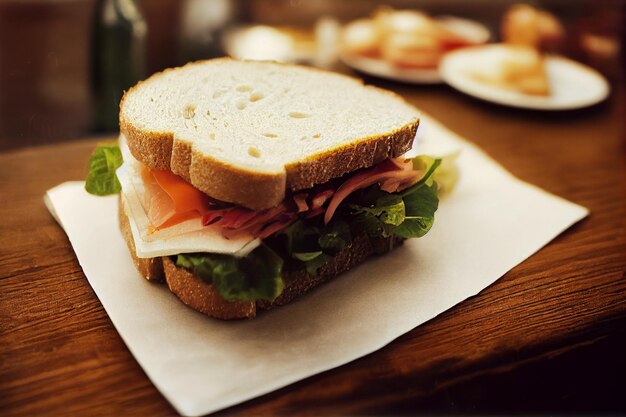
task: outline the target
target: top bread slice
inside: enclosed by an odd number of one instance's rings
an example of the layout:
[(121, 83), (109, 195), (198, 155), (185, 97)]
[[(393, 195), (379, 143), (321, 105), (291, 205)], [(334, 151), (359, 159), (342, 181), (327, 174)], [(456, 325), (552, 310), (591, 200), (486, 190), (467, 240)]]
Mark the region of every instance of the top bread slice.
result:
[(389, 157), (399, 156), (410, 149), (419, 123), (419, 115), (416, 109), (391, 92), (363, 84), (361, 80), (308, 67), (256, 61), (239, 61), (224, 58), (193, 63), (156, 74), (127, 91), (120, 104), (120, 130), (126, 136), (130, 150), (136, 158), (151, 168), (171, 170), (211, 197), (255, 209), (277, 206), (285, 198), (286, 190), (295, 191), (305, 189), (361, 168), (369, 167)]

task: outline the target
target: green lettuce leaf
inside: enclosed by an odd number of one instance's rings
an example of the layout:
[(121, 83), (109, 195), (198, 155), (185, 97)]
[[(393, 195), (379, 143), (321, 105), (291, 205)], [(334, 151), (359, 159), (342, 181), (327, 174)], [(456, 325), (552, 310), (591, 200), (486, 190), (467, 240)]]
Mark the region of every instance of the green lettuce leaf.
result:
[(439, 195), (449, 193), (455, 188), (459, 178), (459, 169), (456, 161), (460, 155), (460, 151), (456, 151), (442, 157), (442, 161), (440, 165), (433, 175), (433, 179), (437, 183)]
[(437, 186), (437, 182), (429, 186), (425, 185), (416, 189), (411, 193), (404, 196), (403, 199), (405, 207), (405, 217), (403, 222), (394, 229), (393, 233), (399, 236), (406, 238), (422, 237), (429, 231), (433, 224), (435, 213), (438, 207)]
[(292, 254), (292, 257), (301, 261), (306, 262), (310, 261), (318, 257), (324, 253), (320, 250), (321, 251), (305, 252), (296, 252)]
[(391, 235), (397, 226), (401, 224), (404, 220), (405, 214), (405, 206), (401, 195), (384, 192), (377, 187), (375, 187), (379, 195), (374, 204), (370, 207), (365, 207), (354, 204), (349, 206), (355, 216), (356, 223), (360, 225), (370, 237), (387, 237)]
[(347, 223), (340, 221), (335, 221), (330, 224), (325, 226), (321, 225), (311, 224), (315, 220), (299, 220), (280, 232), (279, 235), (284, 235), (286, 239), (285, 249), (288, 256), (304, 263), (304, 265), (309, 273), (313, 274), (335, 254), (346, 247), (350, 245), (352, 240), (350, 231), (350, 227)]
[(363, 230), (371, 237), (388, 237), (394, 234), (406, 238), (424, 236), (430, 229), (434, 221), (434, 214), (438, 207), (437, 186), (433, 179), (437, 169), (441, 163), (440, 159), (433, 158), (426, 156), (420, 156), (413, 159), (414, 169), (425, 171), (425, 175), (414, 185), (399, 193), (388, 193), (381, 190), (378, 186), (374, 186), (364, 191), (356, 203), (349, 205), (355, 224)]
[(305, 265), (307, 272), (312, 275), (315, 275), (320, 267), (327, 263), (331, 258), (332, 257), (328, 255), (323, 253), (322, 254), (315, 258), (306, 262)]
[(360, 213), (355, 216), (353, 221), (356, 226), (360, 229), (364, 231), (368, 236), (373, 237), (387, 237), (391, 235), (393, 231), (393, 227), (385, 224), (377, 217), (368, 213)]
[(232, 256), (207, 253), (191, 254), (181, 254), (177, 256), (176, 265), (190, 270), (215, 287), (221, 297), (228, 301), (251, 301), (261, 299), (273, 301), (281, 293), (284, 287), (282, 277), (283, 259), (266, 245), (261, 245), (245, 257), (239, 258)]
[(89, 162), (89, 170), (85, 185), (85, 190), (91, 194), (102, 196), (119, 193), (121, 190), (121, 186), (116, 176), (115, 171), (123, 162), (121, 151), (118, 145), (102, 145), (97, 147)]
[(318, 227), (309, 224), (302, 220), (298, 220), (279, 233), (279, 235), (283, 235), (286, 236), (286, 252), (291, 256), (296, 253), (308, 253), (320, 251), (320, 248), (317, 243), (320, 235), (320, 231)]
[(428, 156), (423, 155), (413, 158), (413, 168), (416, 170), (424, 170), (425, 174), (418, 182), (411, 187), (405, 190), (401, 194), (402, 196), (409, 194), (414, 190), (424, 185), (431, 186), (434, 181), (434, 177), (437, 169), (441, 164), (442, 160), (439, 158), (435, 158)]
[(395, 226), (399, 225), (404, 221), (405, 211), (404, 203), (401, 195), (388, 193), (380, 191), (380, 195), (372, 207), (365, 207), (357, 205), (350, 205), (349, 207), (353, 210), (353, 214), (357, 215), (362, 214), (368, 214), (377, 218), (383, 223)]
[(318, 239), (318, 244), (322, 250), (328, 253), (335, 253), (347, 247), (351, 244), (352, 239), (349, 225), (342, 221), (336, 221), (324, 227)]

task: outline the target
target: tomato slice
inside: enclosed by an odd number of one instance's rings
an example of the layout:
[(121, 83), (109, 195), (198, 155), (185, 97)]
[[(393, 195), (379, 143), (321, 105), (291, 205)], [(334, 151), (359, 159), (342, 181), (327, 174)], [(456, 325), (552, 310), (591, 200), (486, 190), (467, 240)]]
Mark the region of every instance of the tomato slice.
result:
[(156, 170), (152, 169), (151, 172), (157, 183), (169, 196), (173, 200), (176, 213), (183, 213), (189, 211), (195, 211), (200, 214), (209, 208), (209, 199), (206, 195), (180, 177), (170, 171), (164, 170)]
[(150, 221), (155, 230), (160, 230), (200, 216), (206, 211), (209, 205), (209, 197), (170, 171), (149, 169), (145, 168), (142, 175), (146, 190), (146, 198), (147, 214)]

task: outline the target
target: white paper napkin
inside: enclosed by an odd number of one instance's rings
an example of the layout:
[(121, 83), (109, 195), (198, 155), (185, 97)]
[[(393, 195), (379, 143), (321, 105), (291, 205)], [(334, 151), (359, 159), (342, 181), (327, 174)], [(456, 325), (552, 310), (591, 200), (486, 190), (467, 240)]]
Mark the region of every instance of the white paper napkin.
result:
[(420, 146), (436, 154), (439, 150), (462, 149), (458, 162), (462, 176), (455, 191), (441, 201), (434, 227), (426, 237), (407, 241), (404, 246), (385, 256), (373, 259), (317, 289), (299, 301), (263, 314), (252, 320), (225, 322), (211, 319), (186, 307), (162, 285), (146, 282), (136, 272), (117, 223), (117, 196), (95, 198), (84, 191), (82, 182), (66, 182), (48, 191), (45, 202), (67, 233), (86, 276), (127, 346), (158, 389), (182, 415), (193, 416), (213, 412), (269, 392), (315, 374), (341, 365), (377, 350), (396, 338), (480, 291), (542, 247), (564, 230), (588, 214), (588, 210), (547, 193), (512, 176), (476, 147), (429, 119), (427, 132)]

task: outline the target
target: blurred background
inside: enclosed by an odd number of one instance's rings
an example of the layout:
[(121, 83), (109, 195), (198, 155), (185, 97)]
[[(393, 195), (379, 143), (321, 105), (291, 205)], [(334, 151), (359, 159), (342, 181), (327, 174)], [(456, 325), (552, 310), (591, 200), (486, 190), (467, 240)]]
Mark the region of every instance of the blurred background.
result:
[[(68, 140), (116, 130), (117, 103), (124, 89), (155, 72), (193, 60), (221, 56), (229, 53), (305, 62), (345, 72), (352, 72), (338, 61), (333, 45), (340, 26), (354, 19), (370, 15), (383, 2), (368, 0), (136, 0), (0, 0), (0, 146), (1, 150)], [(546, 0), (527, 2), (551, 12), (563, 23), (567, 36), (559, 48), (559, 52), (594, 67), (606, 76), (613, 86), (623, 86), (623, 57), (620, 53), (624, 35), (625, 2), (617, 0)], [(499, 41), (502, 16), (515, 1), (466, 0), (390, 0), (383, 3), (398, 9), (420, 9), (432, 15), (446, 14), (472, 19), (485, 25), (491, 32), (491, 41)], [(251, 25), (267, 25), (252, 31), (241, 31)], [(325, 55), (320, 56), (318, 42), (325, 45)], [(272, 27), (278, 27), (281, 33), (272, 32)]]

